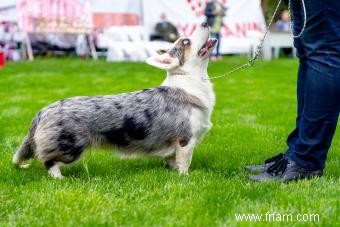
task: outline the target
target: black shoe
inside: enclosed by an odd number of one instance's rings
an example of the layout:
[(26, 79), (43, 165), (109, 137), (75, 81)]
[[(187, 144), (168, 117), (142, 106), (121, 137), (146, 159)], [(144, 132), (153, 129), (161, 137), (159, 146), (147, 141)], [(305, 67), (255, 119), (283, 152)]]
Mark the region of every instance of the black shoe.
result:
[(264, 172), (272, 165), (276, 162), (282, 159), (284, 155), (281, 153), (277, 155), (266, 160), (265, 159), (265, 163), (261, 165), (250, 165), (244, 166), (244, 168), (246, 171), (255, 172)]
[(313, 177), (321, 177), (324, 171), (320, 170), (312, 171), (304, 168), (300, 166), (293, 161), (290, 160), (285, 157), (271, 166), (264, 172), (256, 175), (252, 175), (251, 174), (250, 179), (256, 181), (266, 181), (275, 180), (287, 182), (295, 180), (305, 179), (309, 179)]
[(282, 174), (281, 179), (282, 180), (286, 182), (297, 180), (306, 179), (310, 179), (314, 177), (321, 177), (323, 174), (323, 170), (317, 170), (313, 171), (302, 167), (296, 163), (290, 160), (289, 159), (286, 171)]

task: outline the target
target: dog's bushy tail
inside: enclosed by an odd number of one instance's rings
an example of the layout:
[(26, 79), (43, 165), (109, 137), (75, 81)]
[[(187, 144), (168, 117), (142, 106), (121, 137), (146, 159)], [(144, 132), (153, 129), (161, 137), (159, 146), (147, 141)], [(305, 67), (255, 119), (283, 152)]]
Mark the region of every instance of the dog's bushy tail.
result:
[(14, 155), (12, 161), (13, 164), (17, 166), (21, 166), (24, 162), (29, 160), (33, 158), (34, 154), (33, 146), (33, 137), (35, 133), (38, 122), (38, 117), (35, 117), (32, 122), (31, 125), (30, 129), (24, 140)]

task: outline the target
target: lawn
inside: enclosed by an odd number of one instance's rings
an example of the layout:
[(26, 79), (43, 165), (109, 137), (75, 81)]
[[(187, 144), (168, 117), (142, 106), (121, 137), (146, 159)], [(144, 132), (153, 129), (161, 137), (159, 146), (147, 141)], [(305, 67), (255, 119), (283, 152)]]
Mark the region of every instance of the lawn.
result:
[[(251, 163), (260, 163), (265, 159), (286, 149), (285, 138), (294, 127), (296, 107), (295, 89), (297, 65), (297, 60), (280, 60), (268, 62), (258, 62), (255, 67), (237, 73), (227, 78), (214, 81), (217, 100), (212, 120), (213, 128), (195, 150), (188, 176), (180, 176), (176, 173), (165, 168), (163, 162), (156, 158), (140, 158), (123, 160), (108, 150), (89, 150), (82, 160), (73, 166), (63, 168), (62, 173), (67, 177), (62, 180), (51, 180), (41, 162), (35, 161), (29, 169), (21, 170), (14, 168), (11, 163), (12, 156), (26, 134), (31, 120), (37, 111), (54, 101), (73, 96), (113, 94), (132, 91), (159, 85), (164, 78), (164, 72), (141, 63), (109, 63), (102, 61), (85, 61), (72, 58), (68, 59), (38, 59), (33, 62), (9, 63), (0, 73), (0, 226), (85, 226), (106, 225), (119, 226), (123, 225), (136, 226), (207, 226), (289, 225), (302, 226), (308, 225), (331, 226), (339, 225), (340, 178), (340, 134), (338, 128), (329, 156), (323, 178), (286, 184), (276, 182), (256, 183), (248, 181), (248, 173), (243, 171), (243, 165)], [(281, 214), (292, 214), (294, 218), (299, 214), (319, 214), (319, 221), (311, 222), (296, 221), (258, 222), (237, 221), (234, 214), (262, 214), (264, 219), (266, 212)], [(234, 57), (226, 57), (223, 61), (210, 64), (209, 71), (211, 76), (221, 74), (244, 62), (246, 58)]]

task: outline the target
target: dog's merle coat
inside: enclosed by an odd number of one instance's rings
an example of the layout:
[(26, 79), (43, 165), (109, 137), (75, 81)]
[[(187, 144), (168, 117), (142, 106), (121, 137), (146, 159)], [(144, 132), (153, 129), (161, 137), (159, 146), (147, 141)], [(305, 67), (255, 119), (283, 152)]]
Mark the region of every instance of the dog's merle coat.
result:
[(86, 148), (91, 145), (102, 144), (117, 146), (123, 151), (127, 152), (131, 151), (151, 154), (165, 148), (170, 147), (177, 141), (182, 147), (186, 145), (192, 136), (191, 126), (189, 118), (193, 109), (205, 109), (197, 97), (187, 94), (183, 89), (162, 86), (137, 92), (116, 95), (89, 97), (78, 97), (62, 100), (48, 106), (40, 111), (33, 121), (29, 133), (19, 151), (22, 159), (28, 159), (34, 155), (45, 162), (47, 168), (51, 167), (56, 162), (71, 163), (78, 159)]
[(135, 153), (150, 154), (162, 157), (170, 168), (175, 169), (181, 174), (188, 174), (193, 152), (195, 146), (212, 125), (210, 120), (215, 100), (212, 83), (202, 78), (207, 76), (207, 71), (209, 56), (217, 41), (209, 38), (209, 29), (206, 23), (202, 23), (189, 38), (180, 38), (176, 41), (171, 49), (149, 58), (145, 61), (151, 65), (167, 71), (167, 76), (160, 87), (131, 93), (115, 95), (91, 97), (76, 97), (59, 101), (41, 110), (33, 120), (29, 132), (21, 146), (13, 157), (13, 164), (22, 167), (27, 167), (24, 162), (35, 156), (44, 162), (50, 175), (55, 178), (61, 178), (60, 165), (71, 163), (80, 158), (86, 148), (91, 145), (107, 145), (116, 146), (125, 154)]

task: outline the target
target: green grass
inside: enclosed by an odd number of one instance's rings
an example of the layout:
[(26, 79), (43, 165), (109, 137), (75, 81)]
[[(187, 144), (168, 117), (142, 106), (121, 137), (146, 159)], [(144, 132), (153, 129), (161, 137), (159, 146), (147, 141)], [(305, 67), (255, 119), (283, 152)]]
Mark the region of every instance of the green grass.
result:
[[(281, 225), (305, 225), (334, 226), (339, 225), (340, 134), (338, 130), (328, 157), (327, 166), (322, 178), (288, 184), (280, 183), (256, 183), (248, 181), (248, 174), (243, 171), (243, 165), (251, 163), (260, 163), (265, 159), (286, 149), (285, 139), (294, 126), (296, 109), (295, 86), (296, 82), (297, 60), (281, 60), (269, 62), (259, 62), (255, 67), (235, 74), (228, 78), (214, 81), (217, 101), (213, 116), (213, 128), (195, 150), (189, 176), (180, 176), (175, 172), (165, 169), (161, 160), (154, 158), (140, 158), (129, 160), (122, 160), (107, 150), (94, 150), (86, 154), (82, 161), (71, 167), (65, 167), (62, 171), (67, 178), (63, 180), (52, 180), (40, 162), (35, 161), (29, 169), (23, 170), (15, 169), (11, 163), (12, 156), (26, 134), (31, 120), (35, 113), (43, 107), (57, 100), (68, 97), (83, 95), (101, 95), (132, 91), (159, 85), (164, 78), (164, 73), (143, 63), (108, 63), (101, 61), (85, 61), (74, 59), (38, 59), (33, 62), (9, 63), (0, 73), (0, 226), (58, 226), (128, 225), (139, 226), (186, 226)], [(282, 214), (319, 214), (320, 222), (236, 222), (235, 213), (254, 213), (263, 214), (267, 212), (276, 212)], [(226, 57), (224, 61), (211, 64), (209, 70), (211, 75), (221, 74), (244, 62), (244, 58)]]

